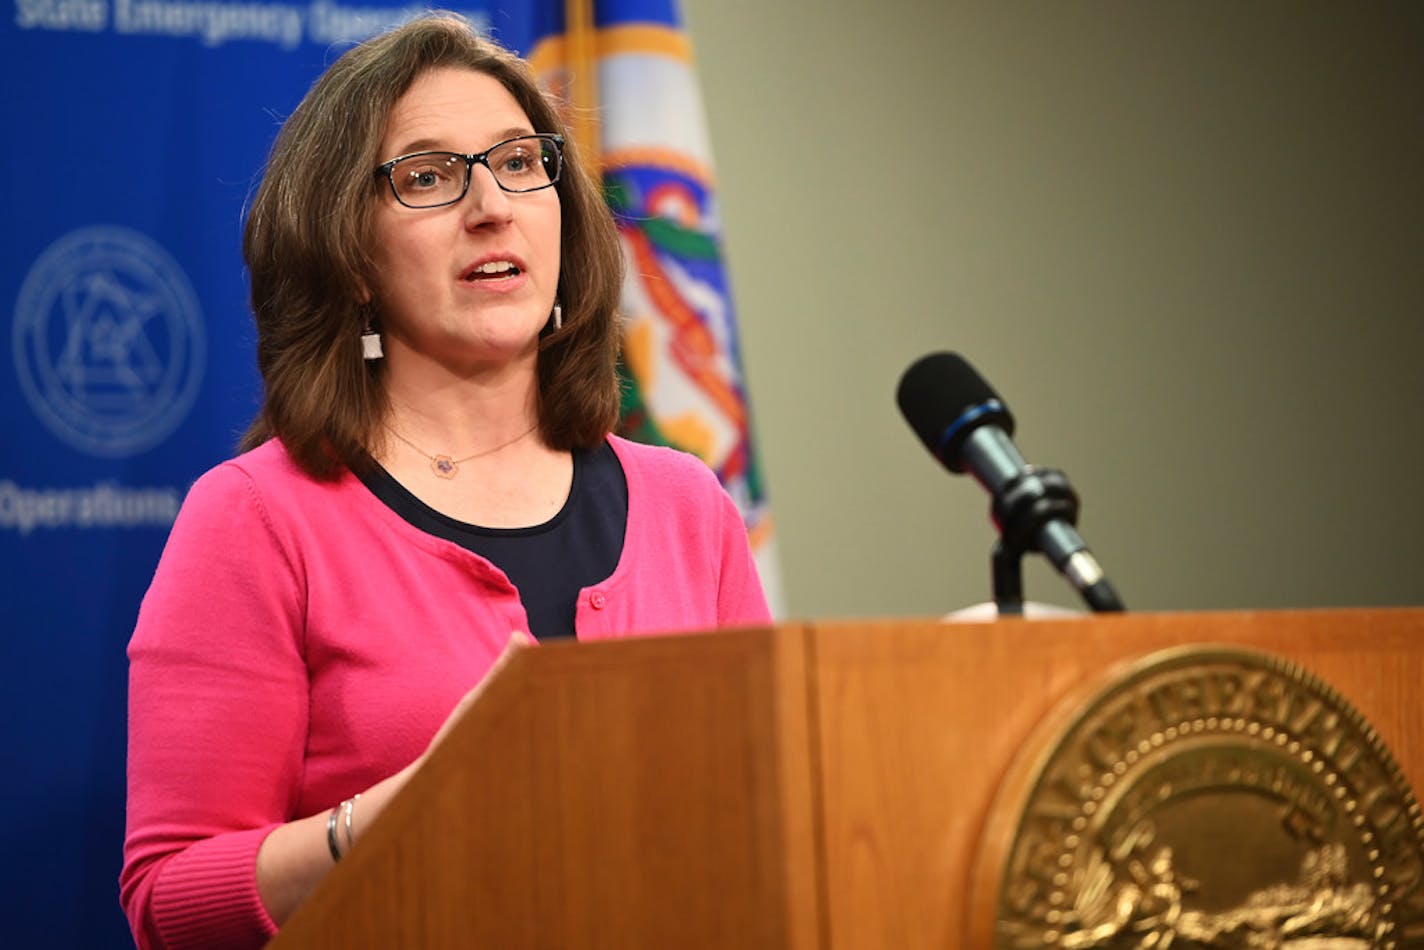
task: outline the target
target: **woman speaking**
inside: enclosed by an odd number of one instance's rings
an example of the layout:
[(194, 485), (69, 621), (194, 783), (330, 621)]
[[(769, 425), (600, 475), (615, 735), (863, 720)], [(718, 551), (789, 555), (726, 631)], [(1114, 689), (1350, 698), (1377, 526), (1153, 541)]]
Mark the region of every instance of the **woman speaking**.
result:
[(244, 239), (265, 401), (237, 456), (200, 477), (185, 500), (139, 614), (130, 646), (128, 809), (121, 898), (140, 947), (254, 947), (268, 939), (420, 765), (504, 650), (549, 637), (592, 639), (767, 623), (770, 618), (739, 513), (707, 467), (690, 455), (615, 438), (622, 250), (598, 187), (525, 64), (449, 14), (424, 16), (344, 53), (316, 83), (281, 129), (247, 219)]

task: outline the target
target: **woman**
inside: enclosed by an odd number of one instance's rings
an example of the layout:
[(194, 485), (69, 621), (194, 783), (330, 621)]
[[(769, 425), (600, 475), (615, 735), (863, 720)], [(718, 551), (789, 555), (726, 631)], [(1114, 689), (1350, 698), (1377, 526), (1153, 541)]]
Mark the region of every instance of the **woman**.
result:
[(623, 258), (602, 197), (524, 65), (452, 16), (424, 17), (347, 52), (314, 86), (280, 132), (245, 229), (265, 402), (237, 457), (202, 476), (187, 497), (140, 612), (130, 649), (129, 812), (121, 897), (140, 946), (255, 946), (268, 939), (402, 786), (504, 650), (529, 638), (576, 634), (581, 639), (765, 623), (769, 616), (737, 511), (709, 471), (692, 457), (610, 437), (618, 406), (616, 305)]

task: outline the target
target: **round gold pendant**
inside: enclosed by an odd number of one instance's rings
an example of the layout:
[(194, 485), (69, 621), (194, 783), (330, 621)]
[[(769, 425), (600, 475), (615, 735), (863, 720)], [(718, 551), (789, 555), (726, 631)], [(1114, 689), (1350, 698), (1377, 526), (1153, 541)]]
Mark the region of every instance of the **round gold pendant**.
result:
[(458, 464), (448, 455), (436, 455), (431, 460), (431, 468), (436, 476), (448, 480), (452, 479), (458, 474)]

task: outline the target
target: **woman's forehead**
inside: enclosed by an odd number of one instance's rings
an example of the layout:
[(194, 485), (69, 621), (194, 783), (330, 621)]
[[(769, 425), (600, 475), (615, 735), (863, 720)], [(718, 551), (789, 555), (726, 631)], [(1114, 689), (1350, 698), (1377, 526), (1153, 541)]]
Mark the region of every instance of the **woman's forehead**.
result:
[(419, 76), (393, 106), (388, 116), (384, 144), (402, 152), (438, 147), (461, 151), (477, 151), (506, 138), (534, 131), (524, 110), (506, 87), (492, 75), (466, 68), (446, 67), (427, 71)]

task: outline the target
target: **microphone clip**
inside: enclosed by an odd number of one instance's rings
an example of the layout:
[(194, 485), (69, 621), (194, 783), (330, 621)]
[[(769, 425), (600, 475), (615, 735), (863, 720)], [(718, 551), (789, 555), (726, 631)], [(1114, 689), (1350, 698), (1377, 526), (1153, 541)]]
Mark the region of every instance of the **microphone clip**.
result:
[(1029, 465), (992, 496), (991, 519), (1000, 532), (992, 553), (991, 565), (994, 600), (1000, 616), (1014, 616), (1023, 614), (1022, 559), (1027, 552), (1043, 552), (1040, 541), (1044, 527), (1053, 522), (1063, 522), (1076, 527), (1080, 500), (1062, 471)]
[(1006, 546), (1021, 553), (1042, 551), (1039, 539), (1043, 528), (1051, 522), (1061, 521), (1076, 527), (1079, 511), (1079, 498), (1062, 471), (1029, 465), (992, 497), (991, 516)]
[(1076, 588), (1092, 610), (1099, 612), (1123, 611), (1124, 606), (1096, 559), (1075, 531), (1079, 510), (1079, 498), (1061, 471), (1030, 466), (1004, 485), (994, 498), (990, 513), (1001, 534), (993, 549), (992, 566), (995, 602), (1001, 615), (1017, 615), (1023, 613), (1022, 558), (1026, 552), (1043, 553), (1065, 578)]

